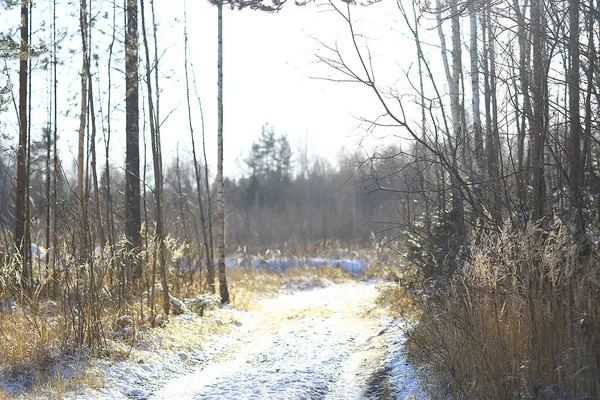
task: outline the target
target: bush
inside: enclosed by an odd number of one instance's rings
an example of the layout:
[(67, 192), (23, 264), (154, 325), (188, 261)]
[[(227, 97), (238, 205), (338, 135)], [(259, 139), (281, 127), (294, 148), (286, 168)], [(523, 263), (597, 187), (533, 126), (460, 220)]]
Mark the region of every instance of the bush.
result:
[(506, 230), (500, 234), (483, 235), (471, 251), (472, 256), (453, 279), (449, 290), (422, 304), (424, 310), (419, 324), (411, 334), (410, 351), (413, 358), (428, 365), (435, 378), (429, 387), (436, 398), (450, 395), (455, 398), (600, 398), (600, 261), (596, 255), (590, 256), (564, 227), (544, 232), (530, 225), (525, 231)]

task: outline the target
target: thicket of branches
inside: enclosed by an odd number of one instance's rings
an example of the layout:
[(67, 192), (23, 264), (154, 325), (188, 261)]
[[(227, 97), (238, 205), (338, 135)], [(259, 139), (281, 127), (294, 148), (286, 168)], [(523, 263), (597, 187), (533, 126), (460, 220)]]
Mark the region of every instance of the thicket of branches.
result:
[(420, 293), (425, 295), (423, 318), (413, 337), (414, 351), (437, 372), (431, 386), (438, 393), (467, 398), (563, 398), (597, 396), (600, 391), (600, 325), (598, 321), (598, 250), (600, 190), (598, 177), (600, 84), (597, 56), (600, 30), (598, 5), (591, 1), (482, 1), (438, 0), (434, 2), (397, 2), (402, 27), (411, 39), (416, 58), (402, 78), (413, 88), (409, 92), (384, 84), (369, 46), (368, 33), (355, 22), (353, 4), (330, 2), (331, 7), (347, 25), (346, 45), (329, 46), (319, 57), (338, 73), (337, 80), (363, 83), (380, 106), (383, 114), (372, 121), (373, 127), (392, 129), (407, 139), (395, 154), (374, 154), (359, 166), (365, 190), (396, 193), (399, 211), (394, 222), (402, 233), (389, 243), (421, 271)]

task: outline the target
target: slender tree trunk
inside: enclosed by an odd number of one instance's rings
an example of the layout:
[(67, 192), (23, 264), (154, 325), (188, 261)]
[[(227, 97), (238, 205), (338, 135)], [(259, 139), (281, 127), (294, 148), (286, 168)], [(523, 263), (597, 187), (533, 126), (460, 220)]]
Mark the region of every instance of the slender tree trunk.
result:
[(546, 194), (544, 172), (544, 155), (545, 123), (546, 103), (544, 97), (546, 81), (543, 59), (543, 51), (545, 31), (542, 18), (542, 12), (543, 2), (540, 0), (532, 0), (531, 9), (531, 19), (533, 58), (533, 80), (532, 89), (533, 111), (534, 118), (531, 122), (530, 129), (530, 134), (533, 139), (532, 157), (533, 175), (533, 198), (532, 216), (535, 221), (542, 219), (545, 215)]
[[(519, 72), (521, 93), (523, 97), (523, 111), (521, 117), (521, 129), (518, 137), (517, 160), (517, 177), (519, 184), (520, 203), (524, 203), (526, 196), (526, 190), (529, 174), (526, 170), (525, 149), (525, 141), (527, 129), (527, 121), (531, 127), (533, 116), (530, 93), (530, 80), (528, 67), (530, 63), (531, 53), (531, 47), (529, 37), (530, 30), (527, 27), (523, 12), (520, 8), (518, 0), (514, 0), (513, 7), (517, 17), (518, 27), (517, 35), (519, 47)], [(529, 3), (526, 1), (524, 7)]]
[[(81, 147), (85, 136), (85, 118), (89, 108), (91, 134), (90, 141), (91, 170), (94, 189), (95, 202), (94, 207), (95, 221), (100, 242), (100, 248), (103, 252), (106, 243), (100, 208), (100, 200), (98, 188), (96, 149), (95, 145), (96, 141), (96, 124), (93, 100), (93, 87), (91, 78), (90, 57), (89, 53), (91, 36), (89, 29), (87, 4), (87, 0), (81, 0), (80, 21), (84, 59), (82, 72), (82, 113), (86, 112), (80, 119), (78, 180), (79, 188), (80, 202), (82, 206), (82, 218), (87, 219), (87, 197), (83, 190), (83, 167), (84, 155)], [(83, 97), (85, 94), (87, 98)]]
[(218, 249), (219, 257), (218, 268), (221, 302), (224, 304), (229, 302), (229, 293), (227, 285), (225, 258), (225, 225), (223, 163), (223, 21), (223, 0), (218, 0), (218, 100), (218, 174), (217, 178), (218, 182), (217, 195), (219, 227), (218, 236)]
[[(50, 86), (49, 93), (49, 101), (50, 105), (48, 109), (48, 123), (46, 131), (45, 129), (46, 153), (46, 163), (45, 167), (46, 177), (46, 215), (45, 238), (46, 255), (45, 256), (45, 293), (48, 294), (49, 290), (47, 285), (50, 277), (50, 258), (51, 236), (51, 212), (52, 208), (51, 193), (52, 182), (51, 165), (51, 151), (52, 147), (51, 143), (52, 121), (53, 116), (52, 111), (52, 86)], [(52, 71), (50, 67), (49, 75), (47, 77), (47, 81), (51, 81)]]
[[(45, 256), (45, 286), (49, 278), (50, 263), (51, 229), (51, 189), (52, 183), (50, 166), (51, 164), (51, 138), (52, 116), (52, 112), (50, 107), (49, 112), (49, 120), (47, 128), (45, 132), (46, 148), (46, 163), (45, 167), (46, 171), (46, 215), (45, 238), (46, 255)], [(47, 286), (45, 290), (47, 294)]]
[(27, 290), (29, 286), (29, 277), (26, 276), (27, 272), (27, 268), (30, 252), (26, 247), (26, 241), (25, 234), (27, 222), (26, 219), (26, 186), (27, 182), (26, 173), (26, 160), (28, 137), (28, 117), (27, 113), (28, 81), (29, 45), (28, 41), (29, 33), (29, 0), (21, 0), (21, 33), (20, 56), (19, 83), (19, 146), (17, 152), (17, 187), (16, 204), (15, 227), (15, 246), (21, 257), (21, 284)]
[[(452, 121), (452, 133), (448, 132), (448, 145), (451, 156), (451, 165), (454, 170), (458, 172), (458, 161), (459, 147), (462, 146), (462, 128), (463, 124), (461, 116), (460, 91), (460, 79), (462, 68), (460, 34), (460, 16), (458, 12), (457, 0), (450, 0), (450, 15), (452, 34), (452, 69), (450, 67), (447, 55), (447, 51), (444, 33), (441, 24), (441, 15), (442, 5), (437, 0), (438, 35), (440, 39), (443, 63), (449, 89), (450, 104)], [(452, 240), (453, 242), (451, 247), (455, 248), (459, 246), (464, 238), (465, 234), (463, 196), (460, 183), (456, 174), (451, 174), (452, 194), (451, 219), (454, 226), (456, 234)]]
[(182, 225), (184, 240), (185, 245), (186, 243), (186, 249), (189, 242), (188, 237), (187, 231), (187, 227), (185, 215), (185, 202), (182, 188), (181, 179), (180, 167), (179, 156), (179, 145), (177, 145), (176, 160), (176, 175), (177, 183), (179, 198), (179, 206), (180, 216)]
[[(581, 163), (582, 169), (585, 172), (591, 164), (591, 146), (592, 124), (593, 113), (591, 101), (592, 93), (594, 89), (593, 86), (596, 54), (596, 50), (594, 36), (595, 15), (592, 13), (588, 13), (588, 61), (586, 77), (587, 85), (585, 103), (585, 119), (583, 159)], [(591, 10), (593, 8), (593, 0), (590, 0), (589, 5)]]
[(482, 126), (480, 112), (480, 93), (479, 74), (478, 51), (478, 35), (477, 16), (474, 3), (470, 3), (469, 7), (470, 29), (470, 51), (471, 73), (472, 99), (472, 107), (475, 153), (476, 162), (475, 185), (475, 191), (478, 201), (482, 201), (482, 193), (484, 193), (485, 169)]
[(58, 276), (56, 267), (59, 253), (58, 216), (58, 181), (59, 167), (57, 147), (58, 131), (58, 96), (57, 91), (58, 87), (57, 72), (57, 53), (56, 30), (56, 0), (53, 0), (53, 30), (52, 34), (53, 40), (53, 72), (54, 116), (53, 139), (53, 192), (52, 196), (53, 210), (53, 251), (54, 255), (53, 268), (53, 295), (56, 300), (58, 291)]
[(490, 118), (489, 130), (486, 132), (487, 136), (486, 141), (488, 165), (488, 175), (492, 183), (490, 186), (490, 206), (493, 222), (499, 227), (501, 223), (500, 202), (500, 196), (499, 192), (500, 188), (499, 151), (500, 152), (499, 134), (498, 117), (496, 74), (495, 45), (495, 33), (492, 24), (490, 8), (485, 11), (487, 23), (487, 31), (488, 35), (487, 40), (487, 54), (489, 69), (489, 96), (490, 106), (488, 118)]
[(116, 38), (116, 2), (113, 0), (113, 8), (112, 35), (111, 42), (109, 46), (108, 61), (108, 94), (107, 105), (108, 109), (107, 120), (107, 130), (104, 138), (105, 146), (105, 171), (106, 179), (107, 201), (106, 217), (109, 245), (112, 249), (115, 243), (114, 218), (110, 172), (110, 146), (112, 130), (112, 69), (112, 63), (113, 49)]
[(138, 13), (137, 0), (126, 0), (125, 68), (126, 72), (126, 161), (125, 216), (126, 234), (132, 254), (132, 271), (129, 272), (135, 282), (140, 279), (142, 272), (141, 264), (137, 256), (141, 249), (141, 222), (139, 166), (140, 162), (139, 149), (139, 103), (138, 70)]
[(91, 166), (91, 170), (94, 189), (94, 203), (95, 221), (97, 228), (97, 232), (100, 243), (100, 252), (103, 253), (106, 245), (106, 239), (101, 209), (97, 169), (96, 145), (95, 147), (97, 133), (96, 130), (96, 126), (94, 106), (92, 86), (92, 80), (89, 78), (89, 103), (91, 119), (91, 135), (90, 146)]
[(80, 25), (82, 45), (82, 60), (81, 77), (81, 103), (79, 123), (78, 148), (78, 158), (77, 181), (81, 218), (85, 218), (86, 206), (85, 191), (84, 187), (85, 155), (85, 134), (87, 114), (88, 88), (88, 72), (89, 68), (88, 63), (89, 59), (88, 54), (87, 35), (87, 4), (86, 0), (81, 0), (80, 7)]
[[(26, 176), (25, 211), (26, 214), (25, 219), (25, 247), (28, 253), (27, 263), (25, 265), (27, 272), (25, 275), (29, 277), (30, 285), (30, 289), (33, 290), (35, 284), (33, 270), (33, 265), (34, 257), (31, 253), (31, 199), (30, 192), (31, 188), (30, 184), (31, 164), (32, 159), (31, 154), (32, 145), (31, 147), (32, 101), (32, 63), (30, 59), (28, 62), (28, 72), (27, 111), (27, 140), (26, 167), (25, 178)], [(29, 0), (28, 37), (27, 43), (32, 44), (33, 0)]]
[[(414, 22), (414, 32), (417, 54), (418, 52), (418, 65), (419, 83), (420, 97), (422, 141), (425, 143), (427, 142), (426, 117), (425, 97), (423, 63), (423, 55), (421, 51), (421, 44), (419, 34), (419, 23), (414, 3), (413, 1), (412, 7)], [(426, 194), (427, 171), (423, 168), (419, 167), (419, 189), (425, 205), (424, 224), (424, 230), (427, 236), (427, 242), (428, 250), (432, 252), (432, 240), (430, 204), (429, 198)], [(416, 145), (419, 149), (418, 157), (420, 157), (423, 163), (426, 159), (427, 148), (417, 143)], [(353, 190), (353, 195), (356, 193)]]
[[(155, 186), (154, 190), (155, 198), (156, 225), (155, 228), (155, 241), (158, 264), (158, 268), (161, 280), (163, 299), (163, 310), (168, 317), (170, 308), (169, 295), (169, 291), (166, 272), (165, 247), (164, 241), (165, 237), (163, 213), (163, 186), (162, 161), (159, 110), (158, 65), (157, 38), (156, 24), (154, 18), (153, 1), (150, 2), (152, 10), (153, 21), (155, 61), (151, 66), (147, 37), (147, 33), (145, 21), (144, 0), (141, 0), (142, 32), (144, 43), (146, 63), (146, 77), (148, 104), (148, 112), (149, 116), (153, 157)], [(151, 72), (154, 68), (155, 76), (157, 102), (156, 111), (154, 109), (152, 83), (152, 77)]]

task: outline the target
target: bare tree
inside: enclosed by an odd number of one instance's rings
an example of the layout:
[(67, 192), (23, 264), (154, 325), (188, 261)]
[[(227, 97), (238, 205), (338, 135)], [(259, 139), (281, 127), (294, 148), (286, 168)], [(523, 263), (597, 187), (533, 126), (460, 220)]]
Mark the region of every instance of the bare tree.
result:
[(546, 67), (543, 61), (544, 48), (545, 44), (545, 23), (542, 16), (544, 3), (540, 0), (531, 0), (531, 22), (533, 57), (533, 76), (532, 89), (533, 117), (530, 123), (530, 134), (533, 139), (532, 157), (533, 173), (533, 179), (532, 183), (533, 189), (533, 218), (536, 220), (542, 219), (546, 214), (546, 191), (544, 171), (544, 142), (546, 135), (546, 124), (547, 100), (545, 97), (547, 82)]
[(86, 124), (88, 113), (87, 107), (88, 97), (88, 79), (89, 63), (88, 46), (87, 1), (81, 0), (80, 5), (80, 10), (79, 21), (82, 45), (82, 64), (80, 77), (81, 81), (81, 98), (79, 122), (78, 149), (77, 185), (80, 207), (81, 218), (85, 218), (86, 208), (86, 198), (84, 178), (85, 172), (85, 140)]

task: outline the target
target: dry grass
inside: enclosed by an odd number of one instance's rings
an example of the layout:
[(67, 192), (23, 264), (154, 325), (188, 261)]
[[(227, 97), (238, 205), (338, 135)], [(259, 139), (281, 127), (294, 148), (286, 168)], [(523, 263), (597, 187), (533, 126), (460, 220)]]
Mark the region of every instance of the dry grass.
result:
[(450, 291), (441, 295), (429, 297), (429, 301), (423, 304), (424, 312), (410, 340), (412, 357), (428, 365), (430, 375), (434, 377), (429, 386), (434, 397), (472, 398), (479, 399), (498, 398), (575, 399), (598, 398), (600, 393), (600, 264), (596, 256), (585, 255), (581, 246), (574, 242), (566, 228), (543, 232), (531, 227), (525, 232), (504, 231), (499, 237), (484, 237), (473, 251), (473, 259), (466, 264), (461, 274), (454, 279)]
[(418, 272), (416, 268), (405, 266), (395, 266), (388, 263), (377, 262), (370, 265), (363, 275), (363, 279), (378, 279), (388, 282), (379, 295), (378, 300), (379, 305), (387, 309), (390, 314), (395, 318), (414, 322), (418, 320), (421, 311), (419, 298), (415, 293), (414, 287), (418, 277)]
[(231, 303), (237, 307), (248, 310), (253, 308), (259, 298), (269, 297), (273, 297), (281, 293), (283, 289), (300, 290), (307, 289), (313, 287), (323, 287), (335, 282), (351, 280), (352, 278), (349, 274), (342, 270), (328, 265), (317, 267), (297, 267), (291, 268), (284, 272), (275, 272), (252, 268), (233, 268), (228, 271), (228, 278), (230, 287)]
[[(156, 320), (157, 329), (151, 329), (150, 311), (147, 291), (129, 296), (123, 304), (114, 299), (115, 289), (98, 292), (94, 298), (90, 297), (88, 266), (79, 266), (69, 259), (71, 271), (81, 270), (80, 280), (74, 282), (55, 300), (43, 292), (45, 285), (40, 285), (40, 292), (31, 297), (3, 301), (0, 313), (0, 357), (1, 373), (11, 382), (17, 383), (20, 388), (17, 396), (39, 394), (47, 398), (61, 398), (64, 393), (84, 387), (97, 387), (102, 385), (102, 378), (93, 372), (90, 362), (93, 356), (115, 361), (141, 356), (146, 352), (162, 350), (180, 352), (200, 348), (212, 334), (222, 332), (235, 318), (236, 309), (252, 309), (260, 298), (275, 296), (286, 289), (297, 290), (325, 286), (338, 281), (351, 279), (349, 274), (337, 268), (326, 266), (311, 268), (296, 267), (280, 273), (256, 269), (232, 268), (227, 271), (233, 309), (223, 314), (220, 310), (210, 311), (203, 317), (184, 321), (176, 318), (166, 321), (160, 318)], [(206, 290), (200, 283), (202, 278), (196, 273), (196, 280), (172, 270), (169, 279), (172, 295), (180, 298), (193, 296)], [(101, 333), (98, 344), (92, 352), (87, 341), (95, 321), (100, 325), (96, 327)], [(92, 300), (102, 305), (94, 321), (90, 316)], [(109, 288), (108, 271), (103, 271), (97, 282)], [(119, 317), (125, 317), (129, 319), (125, 327), (120, 324)], [(0, 399), (13, 396), (0, 390)]]

